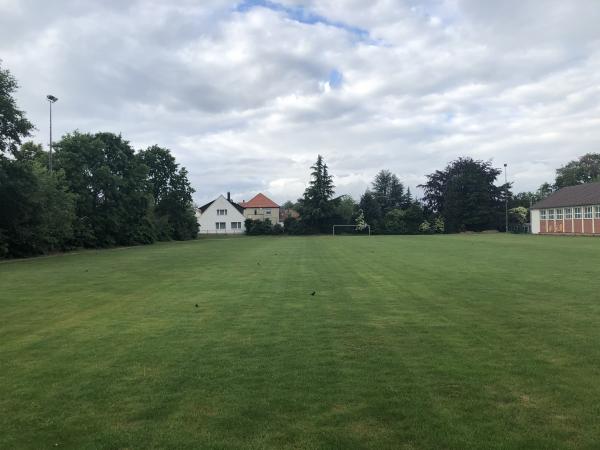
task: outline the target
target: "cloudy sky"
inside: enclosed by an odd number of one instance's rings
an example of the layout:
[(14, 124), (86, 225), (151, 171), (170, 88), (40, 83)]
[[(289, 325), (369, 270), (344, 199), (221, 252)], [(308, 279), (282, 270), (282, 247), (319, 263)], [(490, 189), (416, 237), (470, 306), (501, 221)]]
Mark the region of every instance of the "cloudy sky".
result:
[(308, 182), (308, 169), (318, 153), (325, 155), (339, 192), (359, 197), (379, 169), (389, 168), (413, 189), (426, 175), (462, 154), (508, 166), (516, 191), (534, 189), (544, 181), (552, 181), (555, 167), (588, 151), (600, 152), (600, 6), (598, 0), (329, 0), (194, 0), (173, 1), (69, 0), (0, 0), (0, 60), (19, 80), (18, 102), (38, 128), (34, 140), (48, 144), (47, 93), (56, 95), (54, 131), (56, 137), (73, 130), (121, 132), (137, 149), (153, 144), (169, 147), (189, 171), (199, 204), (229, 190), (240, 201), (261, 190), (280, 202), (300, 196)]

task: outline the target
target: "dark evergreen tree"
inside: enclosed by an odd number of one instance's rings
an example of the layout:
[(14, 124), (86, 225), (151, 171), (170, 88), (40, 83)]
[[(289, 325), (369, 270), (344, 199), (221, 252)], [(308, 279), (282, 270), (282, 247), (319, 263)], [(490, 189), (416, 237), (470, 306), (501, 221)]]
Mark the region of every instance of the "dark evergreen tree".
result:
[(372, 192), (376, 200), (377, 200), (384, 215), (388, 212), (393, 209), (402, 207), (406, 202), (404, 191), (404, 187), (396, 175), (387, 170), (382, 170), (376, 175), (372, 185)]
[(317, 161), (312, 167), (311, 180), (308, 187), (305, 191), (303, 198), (299, 200), (299, 207), (302, 220), (312, 232), (325, 231), (332, 224), (333, 206), (331, 200), (334, 194), (334, 189), (333, 178), (329, 175), (327, 166), (324, 161), (322, 156), (318, 155)]
[(373, 232), (379, 231), (380, 226), (383, 215), (381, 207), (374, 194), (368, 189), (362, 196), (359, 203), (359, 207), (362, 211), (364, 215), (364, 219), (366, 223), (370, 225)]

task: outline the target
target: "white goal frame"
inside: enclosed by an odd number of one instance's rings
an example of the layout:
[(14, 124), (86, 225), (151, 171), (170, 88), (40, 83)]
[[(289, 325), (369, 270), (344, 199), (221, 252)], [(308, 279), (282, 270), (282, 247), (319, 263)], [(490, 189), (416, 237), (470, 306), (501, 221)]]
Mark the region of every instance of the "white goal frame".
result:
[[(352, 227), (356, 229), (358, 227), (355, 225), (333, 225), (332, 234), (332, 236), (336, 236), (335, 231), (336, 227)], [(364, 227), (368, 229), (368, 236), (371, 236), (371, 230), (370, 225), (367, 225)]]

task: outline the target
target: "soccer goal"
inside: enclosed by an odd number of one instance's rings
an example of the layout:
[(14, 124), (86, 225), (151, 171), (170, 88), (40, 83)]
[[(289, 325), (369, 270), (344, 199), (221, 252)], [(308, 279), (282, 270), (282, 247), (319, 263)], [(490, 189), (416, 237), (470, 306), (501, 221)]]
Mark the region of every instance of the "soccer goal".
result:
[(336, 227), (338, 228), (349, 227), (353, 228), (357, 231), (361, 231), (368, 230), (368, 236), (371, 236), (371, 232), (370, 225), (365, 224), (363, 229), (362, 227), (362, 229), (356, 225), (333, 225), (332, 235), (336, 237)]

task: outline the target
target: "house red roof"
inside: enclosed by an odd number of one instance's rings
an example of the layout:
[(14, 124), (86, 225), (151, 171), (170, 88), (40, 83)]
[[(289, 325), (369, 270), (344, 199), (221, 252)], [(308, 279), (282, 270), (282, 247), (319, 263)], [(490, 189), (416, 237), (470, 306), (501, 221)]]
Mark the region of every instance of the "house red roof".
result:
[(279, 208), (279, 206), (274, 202), (263, 194), (261, 192), (247, 202), (241, 202), (240, 205), (244, 208)]

